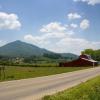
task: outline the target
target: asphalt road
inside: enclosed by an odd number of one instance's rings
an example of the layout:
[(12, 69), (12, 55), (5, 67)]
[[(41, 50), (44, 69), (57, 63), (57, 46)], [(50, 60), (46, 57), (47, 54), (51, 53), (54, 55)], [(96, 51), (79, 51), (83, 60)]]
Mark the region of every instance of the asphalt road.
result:
[(45, 95), (52, 94), (58, 92), (76, 85), (82, 82), (86, 82), (85, 81), (98, 75), (100, 75), (100, 67), (95, 67), (97, 68), (93, 68), (77, 71), (66, 73), (54, 75), (41, 77), (28, 79), (17, 80), (13, 81), (4, 82), (0, 82), (0, 100), (39, 100)]

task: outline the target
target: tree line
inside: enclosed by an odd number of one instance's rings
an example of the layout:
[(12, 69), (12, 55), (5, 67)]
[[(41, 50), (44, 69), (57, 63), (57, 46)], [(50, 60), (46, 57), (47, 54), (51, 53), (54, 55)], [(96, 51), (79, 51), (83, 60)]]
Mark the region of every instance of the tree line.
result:
[(94, 60), (100, 61), (100, 49), (96, 50), (90, 49), (84, 49), (86, 50), (82, 51), (82, 54), (87, 54), (91, 56)]

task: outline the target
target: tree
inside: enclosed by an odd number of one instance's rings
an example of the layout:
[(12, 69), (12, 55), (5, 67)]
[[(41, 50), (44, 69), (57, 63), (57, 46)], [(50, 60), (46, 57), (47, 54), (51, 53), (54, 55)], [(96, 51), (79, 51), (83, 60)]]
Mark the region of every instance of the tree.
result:
[(86, 54), (91, 55), (91, 57), (95, 60), (100, 61), (100, 49), (98, 50), (88, 49), (84, 49), (86, 50), (82, 51), (82, 54)]

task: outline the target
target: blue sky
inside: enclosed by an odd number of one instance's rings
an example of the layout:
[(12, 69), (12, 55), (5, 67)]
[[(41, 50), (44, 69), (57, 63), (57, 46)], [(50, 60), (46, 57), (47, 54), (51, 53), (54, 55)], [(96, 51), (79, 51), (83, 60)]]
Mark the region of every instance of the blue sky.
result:
[(81, 51), (87, 48), (98, 49), (100, 49), (100, 31), (99, 33), (100, 25), (100, 0), (9, 0), (3, 1), (5, 0), (0, 0), (0, 46), (1, 46), (9, 42), (17, 40), (21, 40), (39, 46), (39, 47), (48, 49), (52, 51), (59, 52), (69, 52), (73, 53), (80, 54)]

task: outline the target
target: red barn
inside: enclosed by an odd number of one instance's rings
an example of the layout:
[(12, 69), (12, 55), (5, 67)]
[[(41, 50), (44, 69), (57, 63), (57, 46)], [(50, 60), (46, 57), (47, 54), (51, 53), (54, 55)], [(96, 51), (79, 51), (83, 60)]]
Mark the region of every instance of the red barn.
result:
[(79, 67), (84, 66), (82, 67), (87, 66), (97, 66), (98, 64), (98, 62), (92, 59), (90, 55), (83, 54), (79, 56), (79, 58), (73, 61), (67, 62), (63, 62), (59, 63), (59, 66), (62, 67)]

